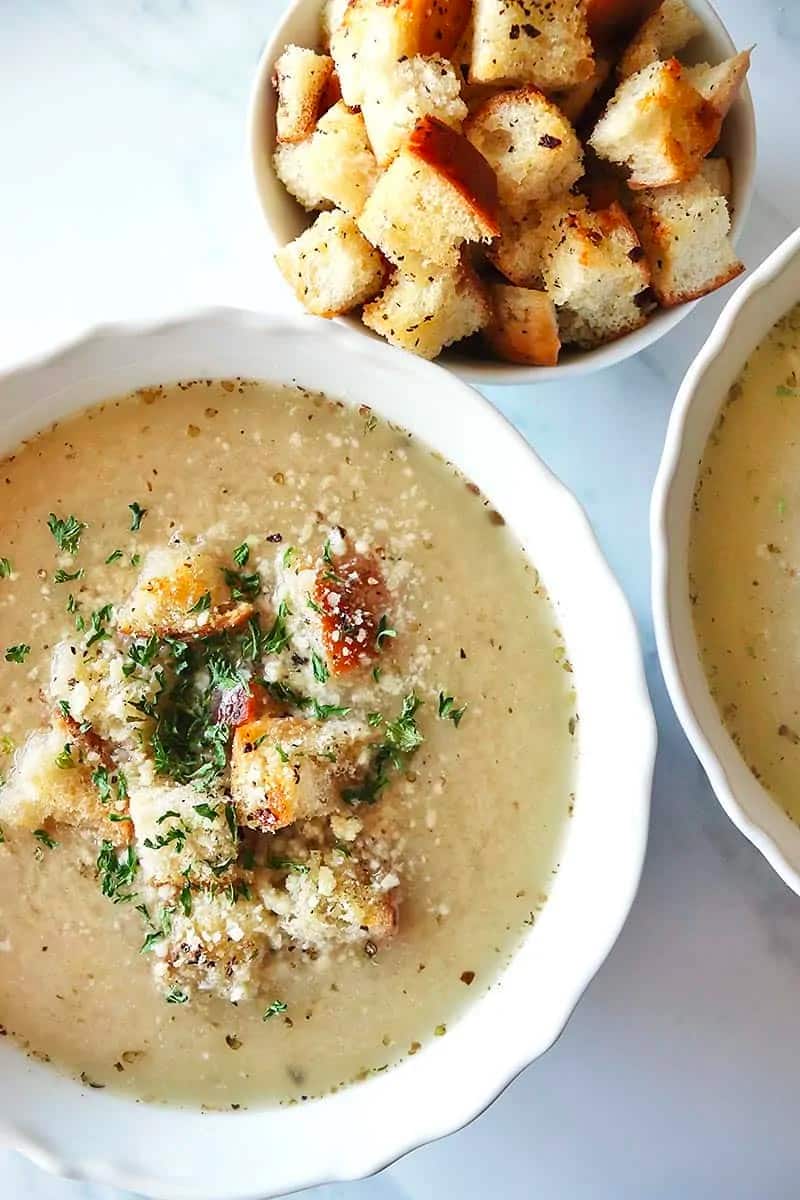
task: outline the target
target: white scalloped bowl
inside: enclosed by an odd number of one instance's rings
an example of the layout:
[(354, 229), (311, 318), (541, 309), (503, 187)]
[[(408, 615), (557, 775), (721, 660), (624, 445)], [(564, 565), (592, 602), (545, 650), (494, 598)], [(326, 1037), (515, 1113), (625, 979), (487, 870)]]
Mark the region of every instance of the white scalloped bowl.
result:
[[(258, 211), (268, 231), (267, 248), (270, 258), (275, 250), (297, 237), (310, 224), (310, 217), (286, 191), (273, 170), (272, 159), (275, 146), (275, 97), (272, 81), (275, 62), (288, 42), (314, 47), (318, 42), (322, 0), (292, 0), (272, 33), (257, 66), (250, 103), (248, 143)], [(565, 351), (557, 367), (530, 367), (470, 356), (455, 348), (444, 352), (439, 362), (473, 385), (514, 385), (544, 382), (593, 373), (627, 359), (652, 345), (690, 314), (696, 302), (657, 311), (641, 329), (591, 351)], [(719, 149), (731, 158), (733, 178), (732, 237), (737, 242), (744, 226), (753, 193), (756, 152), (755, 114), (749, 89), (746, 83), (725, 121)], [(705, 33), (691, 44), (691, 61), (720, 61), (736, 52), (734, 43), (709, 0), (687, 0), (703, 21)], [(359, 335), (374, 341), (381, 340), (355, 316), (336, 318), (358, 331)], [(281, 278), (288, 302), (299, 312), (303, 308)]]
[(662, 669), (673, 706), (723, 808), (735, 824), (760, 851), (790, 888), (800, 895), (800, 829), (755, 778), (729, 734), (710, 692), (698, 651), (689, 601), (688, 568), (691, 511), (699, 464), (710, 433), (729, 390), (750, 355), (780, 317), (800, 299), (800, 229), (780, 245), (728, 302), (706, 343), (684, 379), (673, 408), (651, 505), (652, 589), (655, 631)]
[(553, 1043), (588, 983), (610, 950), (633, 902), (645, 851), (655, 733), (634, 621), (577, 503), (503, 417), (475, 392), (440, 368), (321, 320), (283, 321), (247, 312), (219, 309), (164, 323), (103, 327), (73, 345), (0, 378), (3, 450), (70, 411), (140, 386), (184, 378), (237, 375), (305, 385), (355, 404), (370, 404), (380, 415), (409, 429), (454, 463), (485, 492), (536, 564), (552, 598), (573, 664), (581, 719), (575, 812), (565, 832), (559, 872), (544, 910), (500, 980), (442, 1037), (392, 1071), (309, 1104), (252, 1111), (218, 1113), (145, 1105), (106, 1091), (89, 1090), (26, 1056), (8, 1039), (0, 1039), (0, 1144), (15, 1147), (50, 1170), (171, 1200), (265, 1198), (318, 1183), (367, 1176), (410, 1149), (462, 1126), (482, 1110), (517, 1073)]

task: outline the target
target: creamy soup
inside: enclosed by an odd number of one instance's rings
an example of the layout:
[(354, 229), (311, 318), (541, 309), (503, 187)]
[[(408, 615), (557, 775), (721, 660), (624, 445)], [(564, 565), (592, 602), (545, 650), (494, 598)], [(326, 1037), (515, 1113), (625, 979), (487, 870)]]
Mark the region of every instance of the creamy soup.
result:
[(320, 396), (249, 381), (193, 381), (143, 391), (73, 416), (27, 442), (2, 464), (4, 503), (0, 517), (0, 596), (3, 786), (0, 792), (0, 1022), (24, 1048), (97, 1086), (124, 1089), (145, 1100), (233, 1108), (313, 1097), (391, 1065), (447, 1032), (463, 1008), (493, 984), (545, 900), (572, 803), (577, 721), (571, 671), (554, 613), (534, 568), (478, 490), (403, 430)]
[(793, 819), (800, 820), (800, 505), (800, 305), (782, 318), (752, 355), (729, 394), (707, 444), (699, 471), (691, 531), (690, 586), (696, 632), (711, 690), (728, 729), (752, 771)]

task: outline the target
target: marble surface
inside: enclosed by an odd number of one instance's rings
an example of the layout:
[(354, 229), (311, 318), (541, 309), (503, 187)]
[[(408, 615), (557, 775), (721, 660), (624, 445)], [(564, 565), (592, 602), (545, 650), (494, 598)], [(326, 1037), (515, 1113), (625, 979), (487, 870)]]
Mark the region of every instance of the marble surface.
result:
[[(672, 396), (723, 302), (719, 296), (704, 303), (683, 326), (638, 359), (583, 381), (491, 394), (584, 503), (638, 616), (661, 734), (649, 852), (640, 894), (619, 943), (583, 999), (560, 1041), (467, 1130), (405, 1158), (373, 1181), (319, 1190), (313, 1200), (430, 1200), (447, 1194), (477, 1200), (492, 1189), (513, 1200), (534, 1195), (550, 1200), (750, 1200), (778, 1200), (798, 1193), (800, 903), (725, 819), (671, 713), (655, 658), (648, 594), (647, 505)], [(0, 0), (0, 362), (12, 361), (96, 322), (211, 302), (279, 309), (284, 303), (252, 208), (244, 160), (243, 110), (254, 63), (280, 4), (268, 0)], [(796, 114), (800, 0), (717, 0), (737, 45), (757, 43), (752, 78), (760, 136), (758, 189), (741, 251), (754, 266), (800, 221), (800, 171)], [(45, 1177), (11, 1153), (0, 1151), (0, 1195), (17, 1200), (120, 1200), (120, 1194)]]

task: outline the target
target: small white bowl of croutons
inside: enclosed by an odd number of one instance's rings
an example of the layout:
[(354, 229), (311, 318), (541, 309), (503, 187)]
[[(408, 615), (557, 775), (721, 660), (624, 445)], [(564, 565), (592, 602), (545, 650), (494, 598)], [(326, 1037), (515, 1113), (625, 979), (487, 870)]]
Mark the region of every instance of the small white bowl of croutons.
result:
[(272, 240), (278, 269), (301, 306), (314, 315), (345, 320), (364, 333), (444, 364), (472, 383), (515, 384), (595, 371), (636, 354), (672, 329), (700, 298), (731, 281), (745, 269), (734, 249), (753, 191), (756, 125), (746, 80), (750, 51), (738, 52), (708, 0), (293, 0), (259, 62), (250, 110), (250, 148), (258, 200)]

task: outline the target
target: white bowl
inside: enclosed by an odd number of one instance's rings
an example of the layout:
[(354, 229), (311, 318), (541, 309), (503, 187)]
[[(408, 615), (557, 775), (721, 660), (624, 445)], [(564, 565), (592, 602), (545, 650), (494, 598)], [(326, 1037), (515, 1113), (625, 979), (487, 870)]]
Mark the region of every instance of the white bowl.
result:
[[(272, 158), (275, 146), (275, 95), (272, 83), (275, 62), (288, 42), (315, 48), (320, 38), (319, 22), (322, 0), (292, 0), (270, 37), (258, 65), (251, 97), (249, 120), (249, 147), (257, 201), (271, 241), (272, 251), (290, 242), (309, 225), (311, 217), (289, 195), (273, 171)], [(631, 357), (656, 342), (687, 316), (694, 306), (693, 302), (670, 309), (658, 310), (642, 328), (615, 341), (589, 351), (565, 351), (557, 367), (530, 367), (470, 356), (456, 348), (443, 354), (439, 362), (469, 382), (478, 385), (516, 385), (590, 374)], [(736, 243), (744, 225), (754, 186), (756, 143), (754, 110), (749, 89), (746, 83), (724, 124), (719, 150), (730, 157), (733, 171), (732, 236)], [(703, 21), (705, 34), (692, 43), (686, 60), (719, 62), (736, 52), (734, 44), (709, 0), (687, 0)], [(381, 340), (355, 316), (337, 318), (357, 329), (361, 336), (374, 340)], [(298, 310), (302, 308), (287, 285), (286, 293)]]
[(481, 1111), (520, 1070), (551, 1045), (621, 930), (636, 890), (645, 851), (655, 731), (634, 622), (579, 506), (511, 426), (479, 395), (436, 366), (311, 317), (289, 323), (246, 312), (219, 310), (162, 323), (102, 327), (80, 341), (0, 379), (3, 450), (67, 412), (136, 387), (183, 378), (241, 375), (304, 385), (373, 409), (412, 431), (462, 469), (488, 496), (533, 559), (551, 595), (574, 668), (581, 722), (575, 812), (567, 827), (551, 898), (499, 983), (441, 1038), (393, 1070), (316, 1102), (267, 1110), (215, 1113), (150, 1106), (79, 1084), (22, 1055), (10, 1039), (0, 1039), (0, 1143), (18, 1148), (45, 1168), (159, 1197), (213, 1200), (271, 1196), (322, 1182), (365, 1176), (412, 1148), (460, 1127)]
[(800, 229), (777, 248), (727, 304), (704, 347), (688, 371), (674, 404), (653, 496), (651, 511), (652, 587), (655, 630), (662, 669), (674, 708), (723, 808), (741, 831), (754, 843), (788, 885), (800, 895), (800, 829), (754, 777), (724, 725), (710, 691), (699, 656), (689, 601), (688, 560), (691, 509), (699, 464), (710, 432), (729, 390), (750, 354), (781, 316), (800, 299)]

